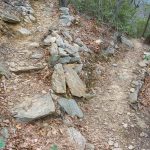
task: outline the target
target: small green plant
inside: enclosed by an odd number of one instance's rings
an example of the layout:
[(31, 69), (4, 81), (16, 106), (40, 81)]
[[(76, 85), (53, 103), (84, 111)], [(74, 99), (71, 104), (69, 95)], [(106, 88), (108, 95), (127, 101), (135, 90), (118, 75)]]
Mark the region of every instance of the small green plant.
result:
[(0, 149), (3, 149), (5, 147), (5, 143), (4, 139), (0, 137)]
[(55, 144), (51, 146), (53, 147), (50, 148), (50, 150), (58, 150), (57, 144), (56, 146)]
[(144, 58), (144, 60), (148, 60), (149, 62), (150, 58), (150, 55), (145, 55)]
[[(149, 4), (145, 4), (144, 12), (144, 17), (139, 17), (139, 7), (135, 6), (134, 5), (133, 1), (129, 0), (70, 0), (73, 5), (81, 12), (83, 12), (90, 16), (92, 16), (96, 18), (99, 22), (105, 22), (114, 27), (118, 30), (122, 32), (128, 33), (130, 36), (137, 37), (141, 37), (143, 34), (144, 28), (146, 24), (147, 17), (146, 17), (150, 9), (150, 5)], [(144, 36), (147, 37), (147, 35), (150, 31), (150, 22), (149, 24), (146, 31), (146, 32)]]

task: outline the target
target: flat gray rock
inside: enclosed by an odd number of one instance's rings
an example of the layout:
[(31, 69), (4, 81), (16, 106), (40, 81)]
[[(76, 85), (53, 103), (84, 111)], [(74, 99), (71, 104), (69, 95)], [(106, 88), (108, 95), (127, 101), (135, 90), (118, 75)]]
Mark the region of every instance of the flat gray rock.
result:
[(62, 66), (62, 64), (56, 64), (54, 68), (54, 71), (52, 77), (52, 88), (56, 93), (60, 93), (61, 94), (66, 93), (66, 83), (64, 70)]
[(74, 42), (80, 46), (80, 47), (84, 46), (84, 44), (80, 38), (77, 38), (77, 40), (76, 38)]
[(80, 118), (83, 118), (83, 112), (82, 111), (77, 104), (75, 100), (71, 99), (60, 98), (58, 101), (59, 104), (67, 113), (68, 114), (73, 117), (76, 116)]
[(64, 49), (60, 47), (58, 50), (59, 51), (59, 55), (62, 56), (69, 56), (69, 54), (67, 54), (67, 53)]
[(55, 66), (58, 62), (60, 58), (60, 56), (58, 55), (52, 55), (51, 57), (50, 55), (49, 61), (50, 62), (48, 62), (50, 66)]
[(112, 47), (109, 46), (106, 50), (103, 51), (103, 54), (106, 55), (113, 55), (115, 53), (116, 49)]
[(147, 66), (149, 62), (146, 60), (144, 60), (138, 63), (140, 67), (146, 67)]
[(76, 150), (85, 150), (86, 144), (86, 140), (84, 136), (78, 131), (74, 128), (73, 127), (69, 127), (71, 128), (68, 128), (68, 133), (71, 139), (75, 144), (76, 146)]
[(70, 41), (73, 41), (73, 39), (71, 35), (70, 35), (68, 31), (63, 31), (62, 33), (64, 37)]
[(75, 19), (73, 16), (69, 15), (64, 15), (64, 14), (60, 16), (60, 24), (63, 26), (70, 26), (71, 24)]
[(20, 22), (20, 19), (16, 16), (15, 15), (4, 12), (5, 13), (0, 13), (0, 16), (4, 22), (6, 22), (16, 24)]
[(134, 48), (134, 46), (132, 42), (130, 42), (132, 41), (123, 36), (121, 36), (121, 42), (130, 48)]
[(65, 47), (63, 39), (60, 37), (56, 39), (56, 43), (59, 47), (64, 48)]
[(58, 61), (59, 63), (64, 64), (70, 63), (71, 59), (71, 57), (69, 56), (65, 56), (67, 57), (61, 57)]
[(138, 99), (139, 92), (143, 84), (142, 80), (141, 82), (140, 80), (139, 83), (136, 87), (134, 92), (132, 93), (130, 93), (129, 98), (130, 103), (133, 104), (137, 103)]
[(35, 95), (31, 97), (25, 97), (23, 102), (15, 106), (15, 108), (13, 108), (12, 113), (15, 114), (14, 117), (17, 118), (22, 121), (33, 121), (33, 120), (41, 118), (54, 113), (55, 111), (55, 107), (54, 103), (50, 94), (48, 93), (49, 94), (41, 95)]
[(91, 50), (88, 48), (87, 47), (82, 41), (80, 38), (78, 38), (74, 41), (79, 47), (79, 51), (84, 52), (90, 52), (91, 54)]
[(0, 77), (3, 76), (7, 77), (5, 78), (10, 78), (11, 76), (10, 72), (0, 63)]
[(86, 86), (80, 78), (76, 72), (77, 71), (75, 71), (71, 68), (67, 66), (64, 66), (65, 73), (66, 79), (67, 84), (72, 94), (73, 95), (79, 97), (84, 97), (84, 96), (86, 93)]
[(31, 35), (31, 31), (28, 30), (28, 29), (20, 27), (22, 28), (18, 29), (18, 31), (17, 31), (20, 35), (27, 36)]
[(36, 71), (44, 69), (46, 67), (43, 65), (38, 65), (34, 66), (30, 65), (28, 66), (21, 66), (9, 67), (10, 71), (16, 73), (21, 73), (25, 72)]
[(61, 7), (60, 9), (61, 13), (65, 15), (69, 15), (69, 8), (65, 7)]

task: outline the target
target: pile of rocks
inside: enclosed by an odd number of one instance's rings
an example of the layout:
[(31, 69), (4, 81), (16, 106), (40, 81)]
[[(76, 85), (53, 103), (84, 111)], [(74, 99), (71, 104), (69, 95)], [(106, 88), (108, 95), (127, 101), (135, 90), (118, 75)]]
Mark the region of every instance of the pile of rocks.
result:
[(0, 12), (0, 17), (4, 22), (16, 24), (21, 22), (23, 20), (27, 22), (32, 22), (36, 20), (34, 16), (34, 11), (31, 6), (28, 0), (23, 0), (25, 1), (19, 0), (13, 0), (15, 1), (7, 0), (9, 1), (2, 0), (0, 3), (1, 3)]
[(65, 7), (61, 7), (60, 9), (61, 13), (60, 18), (60, 24), (63, 26), (70, 26), (71, 24), (75, 19), (71, 14), (70, 16), (69, 9), (70, 8)]
[(52, 76), (52, 87), (55, 92), (59, 94), (63, 94), (67, 92), (66, 84), (68, 86), (72, 95), (78, 97), (84, 97), (86, 94), (86, 87), (85, 85), (80, 78), (78, 74), (81, 73), (83, 64), (82, 63), (81, 61), (79, 52), (82, 51), (90, 51), (86, 46), (79, 38), (75, 40), (74, 41), (71, 35), (70, 35), (68, 31), (66, 31), (62, 32), (62, 35), (65, 35), (64, 38), (59, 35), (58, 32), (54, 31), (53, 30), (52, 34), (47, 36), (44, 40), (44, 45), (51, 45), (49, 49), (50, 54), (49, 65), (55, 68)]
[(72, 36), (70, 35), (69, 31), (64, 31), (60, 32), (56, 31), (52, 31), (51, 34), (47, 35), (45, 39), (42, 41), (43, 45), (47, 47), (49, 51), (50, 55), (50, 57), (48, 63), (49, 67), (54, 69), (51, 80), (52, 89), (50, 93), (38, 95), (34, 95), (30, 97), (26, 97), (23, 103), (17, 105), (12, 111), (15, 117), (23, 121), (30, 121), (55, 113), (55, 106), (54, 101), (56, 101), (61, 109), (71, 116), (76, 116), (80, 118), (84, 117), (83, 116), (83, 113), (74, 99), (70, 98), (65, 98), (68, 93), (69, 93), (68, 97), (72, 97), (72, 96), (80, 98), (85, 97), (87, 96), (86, 91), (86, 86), (79, 76), (82, 70), (83, 65), (80, 56), (80, 52), (91, 52), (82, 41), (78, 38), (74, 40)]

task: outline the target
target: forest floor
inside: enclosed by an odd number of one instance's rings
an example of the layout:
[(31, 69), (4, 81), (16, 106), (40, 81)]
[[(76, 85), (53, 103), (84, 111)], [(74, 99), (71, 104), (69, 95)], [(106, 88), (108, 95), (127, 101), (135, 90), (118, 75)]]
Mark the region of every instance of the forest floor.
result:
[[(97, 27), (93, 20), (89, 20), (82, 16), (81, 15), (79, 24), (67, 28), (74, 34), (82, 39), (90, 49), (95, 52), (87, 56), (82, 56), (86, 67), (82, 69), (89, 74), (84, 80), (90, 90), (97, 95), (89, 101), (80, 101), (79, 104), (84, 113), (84, 118), (82, 119), (74, 118), (67, 116), (67, 118), (82, 134), (86, 138), (87, 142), (93, 144), (96, 150), (126, 150), (130, 149), (141, 150), (150, 150), (150, 114), (146, 115), (143, 109), (134, 110), (130, 106), (128, 99), (131, 87), (131, 83), (139, 78), (142, 68), (137, 64), (142, 60), (143, 53), (148, 50), (148, 46), (143, 44), (140, 40), (136, 39), (131, 40), (134, 45), (134, 49), (129, 49), (121, 45), (120, 48), (115, 55), (106, 60), (101, 57), (100, 47), (93, 41), (99, 39), (99, 33), (103, 34), (107, 45), (110, 40), (111, 32), (108, 28), (103, 26)], [(43, 69), (45, 70), (28, 73), (12, 74), (12, 76), (9, 80), (3, 79), (1, 83), (0, 106), (1, 111), (0, 120), (0, 127), (9, 127), (9, 138), (6, 146), (6, 150), (49, 150), (52, 145), (56, 144), (60, 150), (77, 150), (76, 145), (70, 141), (67, 131), (68, 127), (63, 122), (62, 118), (56, 114), (56, 116), (43, 118), (31, 123), (25, 123), (19, 122), (10, 114), (9, 110), (19, 102), (21, 102), (23, 97), (32, 95), (38, 93), (47, 93), (50, 89), (50, 81), (44, 76), (51, 73), (51, 70)], [(10, 38), (3, 35), (0, 40), (0, 50), (3, 50), (1, 59), (9, 66), (16, 64), (22, 65), (26, 64), (30, 65), (37, 63), (44, 65), (46, 64), (46, 58), (43, 59), (38, 62), (29, 59), (30, 54), (31, 54), (37, 50), (39, 51), (44, 50), (39, 48), (31, 48), (30, 43), (36, 42), (40, 43), (42, 39), (49, 29), (58, 29), (59, 13), (58, 4), (50, 0), (46, 1), (41, 0), (32, 2), (32, 6), (35, 11), (35, 15), (37, 19), (37, 23), (25, 25), (25, 28), (29, 29), (33, 34), (27, 37), (14, 37)], [(149, 107), (150, 96), (148, 90), (150, 88), (149, 83), (149, 76), (144, 83), (146, 83), (140, 96), (140, 98), (144, 100), (145, 107)], [(100, 74), (96, 73), (97, 70), (101, 70)], [(44, 49), (45, 56), (47, 51), (48, 50)], [(19, 25), (14, 27), (19, 29)]]

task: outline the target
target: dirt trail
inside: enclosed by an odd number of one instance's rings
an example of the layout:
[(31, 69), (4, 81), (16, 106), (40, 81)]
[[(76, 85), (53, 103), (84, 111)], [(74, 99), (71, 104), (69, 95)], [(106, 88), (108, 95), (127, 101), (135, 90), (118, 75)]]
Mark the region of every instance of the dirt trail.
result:
[(145, 149), (149, 149), (150, 145), (149, 138), (140, 137), (140, 132), (145, 132), (149, 135), (149, 126), (144, 121), (144, 117), (143, 119), (139, 118), (135, 112), (129, 107), (128, 97), (129, 95), (130, 85), (133, 80), (136, 80), (137, 76), (134, 72), (138, 69), (138, 62), (141, 61), (143, 52), (143, 45), (137, 40), (132, 40), (135, 46), (134, 50), (130, 50), (124, 54), (124, 58), (114, 62), (118, 66), (113, 68), (113, 62), (107, 66), (105, 74), (105, 78), (99, 77), (96, 84), (97, 90), (97, 97), (90, 102), (89, 106), (91, 107), (90, 112), (87, 113), (85, 118), (86, 122), (87, 129), (87, 133), (90, 138), (89, 139), (97, 144), (97, 149), (111, 149), (119, 147), (121, 149), (125, 150), (132, 145), (134, 149), (138, 150)]
[[(150, 135), (149, 127), (143, 119), (139, 118), (133, 110), (129, 107), (128, 98), (131, 81), (137, 77), (134, 72), (138, 66), (138, 62), (142, 59), (141, 55), (143, 54), (143, 46), (138, 40), (133, 40), (136, 49), (124, 53), (124, 58), (117, 61), (109, 63), (105, 68), (105, 79), (100, 76), (98, 77), (96, 85), (96, 92), (97, 96), (85, 104), (88, 110), (83, 106), (85, 117), (83, 120), (77, 121), (75, 119), (75, 126), (80, 128), (87, 141), (95, 145), (95, 150), (105, 150), (109, 149), (120, 150), (126, 150), (132, 147), (136, 150), (148, 150), (150, 147), (150, 142), (148, 137), (140, 137), (140, 132), (145, 132)], [(75, 150), (74, 145), (70, 141), (67, 134), (67, 126), (64, 125), (60, 117), (56, 118), (46, 118), (37, 122), (29, 124), (21, 124), (12, 119), (13, 124), (8, 123), (10, 126), (10, 132), (16, 129), (16, 133), (12, 137), (10, 143), (15, 146), (23, 149), (26, 147), (31, 150), (48, 150), (53, 143), (57, 144), (60, 150)], [(4, 43), (4, 47), (11, 48), (12, 52), (5, 56), (9, 66), (13, 62), (21, 64), (25, 62), (32, 64), (39, 63), (29, 59), (29, 55), (36, 50), (29, 47), (29, 43), (34, 42), (40, 42), (44, 35), (50, 27), (57, 28), (58, 20), (57, 5), (56, 3), (48, 1), (34, 1), (32, 5), (35, 11), (37, 19), (37, 23), (25, 27), (35, 33), (27, 38), (13, 39), (6, 39), (5, 37), (1, 39), (1, 43)], [(29, 96), (36, 93), (44, 93), (50, 91), (49, 83), (44, 83), (42, 78), (39, 77), (43, 74), (41, 73), (36, 73), (13, 75), (11, 79), (5, 82), (7, 96), (6, 103), (9, 108), (13, 106), (25, 96)], [(45, 58), (39, 62), (45, 63)], [(22, 139), (19, 142), (14, 138)], [(115, 63), (117, 67), (112, 66)], [(7, 116), (4, 120), (8, 120)]]

